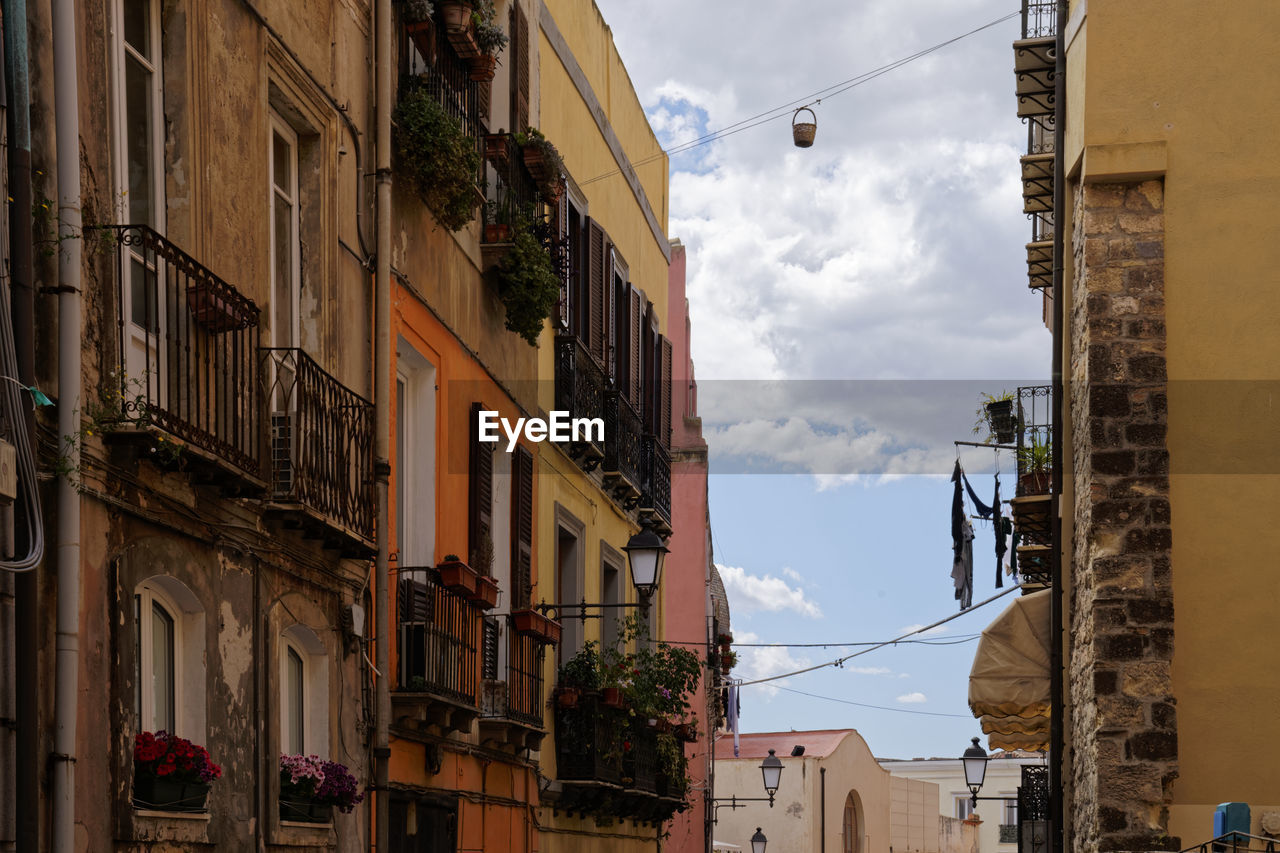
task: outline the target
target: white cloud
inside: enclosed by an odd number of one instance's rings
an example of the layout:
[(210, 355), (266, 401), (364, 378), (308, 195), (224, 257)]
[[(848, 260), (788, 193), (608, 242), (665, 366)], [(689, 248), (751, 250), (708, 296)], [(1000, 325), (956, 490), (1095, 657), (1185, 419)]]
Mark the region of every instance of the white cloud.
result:
[[(947, 633), (948, 629), (946, 625), (938, 625), (917, 635), (923, 637), (935, 636)], [(899, 636), (916, 632), (926, 627), (921, 623), (904, 626), (898, 632)]]
[(785, 580), (769, 574), (761, 575), (749, 574), (744, 568), (717, 565), (729, 599), (731, 612), (754, 612), (758, 611), (777, 612), (789, 610), (810, 618), (821, 618), (822, 614), (818, 605), (806, 597), (802, 589), (789, 586)]
[[(809, 657), (793, 655), (789, 649), (781, 647), (765, 647), (737, 648), (738, 662), (732, 673), (734, 677), (748, 681), (775, 676), (805, 668), (812, 664)], [(753, 692), (746, 696), (761, 695), (771, 698), (779, 693), (777, 686), (767, 683), (752, 688)], [(735, 643), (753, 643), (760, 639), (752, 632), (738, 631), (735, 636)], [(744, 701), (744, 716), (749, 706)]]
[(889, 668), (883, 667), (849, 667), (847, 666), (842, 668), (851, 672), (868, 675), (888, 675), (892, 672)]
[(922, 692), (913, 692), (896, 697), (897, 702), (907, 704), (927, 703), (927, 697)]
[(802, 583), (804, 580), (802, 576), (796, 571), (790, 567), (785, 567), (781, 570), (784, 576), (798, 583)]

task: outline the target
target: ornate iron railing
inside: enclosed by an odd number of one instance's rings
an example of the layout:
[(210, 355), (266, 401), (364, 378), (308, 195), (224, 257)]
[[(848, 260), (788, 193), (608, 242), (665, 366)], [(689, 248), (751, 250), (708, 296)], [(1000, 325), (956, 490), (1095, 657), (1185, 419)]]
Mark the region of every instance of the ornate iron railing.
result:
[(400, 568), (397, 572), (397, 614), (399, 630), (399, 670), (398, 687), (400, 691), (432, 693), (469, 706), (478, 706), (478, 654), (482, 617), (480, 611), (442, 585), (439, 574), (434, 568)]
[(138, 225), (112, 226), (91, 233), (115, 238), (117, 282), (118, 367), (115, 376), (122, 420), (153, 425), (192, 445), (213, 454), (255, 479), (263, 476), (261, 415), (256, 394), (258, 369), (259, 309), (253, 302), (153, 229)]
[(373, 537), (375, 506), (373, 474), (374, 405), (337, 381), (304, 352), (296, 348), (262, 348), (260, 370), (270, 422), (271, 493), (274, 500), (286, 503), (300, 503), (320, 513), (328, 522), (366, 540)]
[(641, 418), (626, 398), (618, 390), (610, 389), (604, 395), (605, 451), (601, 469), (607, 474), (617, 473), (634, 489), (638, 497), (644, 490), (643, 430)]
[(1057, 11), (1058, 0), (1023, 0), (1022, 9), (1022, 38), (1038, 38), (1054, 36), (1057, 31), (1058, 9)]
[(670, 454), (662, 445), (657, 436), (650, 434), (644, 436), (642, 445), (644, 464), (644, 495), (641, 501), (641, 507), (654, 509), (667, 523), (671, 522), (671, 465)]
[[(556, 404), (558, 409), (569, 412), (572, 418), (604, 418), (604, 413), (607, 381), (603, 372), (588, 351), (584, 343), (573, 334), (559, 334), (556, 340)], [(603, 454), (603, 446), (592, 444), (596, 455)], [(606, 423), (606, 441), (609, 434)]]
[(525, 165), (520, 148), (515, 144), (511, 134), (489, 134), (485, 139), (485, 151), (491, 170), (485, 209), (485, 224), (514, 226), (522, 215), (531, 222), (540, 217), (542, 198), (540, 191)]
[(1048, 469), (1047, 464), (1051, 450), (1052, 432), (1051, 385), (1018, 387), (1017, 392), (1016, 408), (1017, 426), (1017, 473), (1020, 477), (1026, 474)]
[(508, 616), (507, 677), (507, 718), (540, 728), (543, 724), (542, 712), (544, 687), (542, 673), (546, 646), (534, 637), (517, 632)]
[(631, 718), (628, 737), (623, 746), (622, 761), (623, 782), (627, 787), (646, 793), (656, 793), (657, 743), (656, 731), (637, 718)]
[(998, 843), (1005, 844), (1009, 844), (1016, 843), (1018, 839), (1018, 828), (1017, 824), (1000, 824), (999, 831)]
[(557, 707), (555, 715), (557, 762), (557, 775), (560, 780), (620, 783), (622, 775), (622, 756), (626, 717), (624, 712), (606, 708), (595, 695), (583, 695), (574, 708)]
[(1045, 853), (1049, 850), (1048, 835), (1049, 808), (1050, 804), (1049, 767), (1041, 765), (1024, 765), (1021, 769), (1021, 783), (1017, 793), (1018, 825), (1018, 853)]
[(459, 121), (465, 133), (474, 139), (479, 152), (483, 135), (486, 131), (485, 118), (488, 112), (488, 105), (482, 88), (488, 84), (471, 79), (471, 66), (458, 52), (451, 42), (446, 28), (437, 21), (432, 30), (430, 43), (422, 44), (415, 40), (419, 47), (418, 54), (425, 62), (412, 61), (410, 71), (417, 76), (417, 81), (406, 81), (406, 85), (418, 85), (424, 87), (449, 115)]

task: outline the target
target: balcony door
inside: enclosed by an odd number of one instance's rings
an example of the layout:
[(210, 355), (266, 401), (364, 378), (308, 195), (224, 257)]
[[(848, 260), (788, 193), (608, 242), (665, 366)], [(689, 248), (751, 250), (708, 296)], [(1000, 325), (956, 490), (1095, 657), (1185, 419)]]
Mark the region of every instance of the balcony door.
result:
[[(112, 5), (112, 124), (116, 219), (120, 223), (151, 228), (163, 235), (165, 228), (163, 149), (162, 60), (159, 0), (116, 0)], [(130, 399), (145, 393), (148, 404), (164, 405), (166, 377), (161, 369), (160, 354), (168, 324), (166, 316), (169, 307), (164, 288), (165, 268), (155, 252), (147, 248), (140, 231), (133, 231), (122, 243), (120, 309), (122, 316), (122, 387)]]
[(267, 366), (271, 412), (273, 489), (278, 494), (292, 492), (299, 447), (299, 434), (305, 427), (299, 420), (298, 365), (296, 349), (299, 345), (300, 253), (298, 197), (298, 134), (273, 110), (270, 114), (269, 175), (269, 236), (271, 281), (269, 314), (269, 341), (274, 353)]

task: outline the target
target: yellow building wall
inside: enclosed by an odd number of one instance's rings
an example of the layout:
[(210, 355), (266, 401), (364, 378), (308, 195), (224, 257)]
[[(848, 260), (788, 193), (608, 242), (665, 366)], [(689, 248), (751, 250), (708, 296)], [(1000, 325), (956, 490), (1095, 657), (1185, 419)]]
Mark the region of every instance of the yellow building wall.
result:
[(1280, 782), (1273, 768), (1277, 755), (1271, 739), (1258, 736), (1280, 708), (1280, 645), (1270, 639), (1280, 596), (1270, 571), (1280, 547), (1280, 529), (1274, 518), (1280, 495), (1276, 447), (1275, 379), (1280, 378), (1280, 293), (1276, 286), (1280, 242), (1274, 236), (1280, 169), (1274, 148), (1280, 125), (1269, 82), (1280, 78), (1280, 57), (1272, 39), (1280, 24), (1280, 5), (1264, 0), (1243, 0), (1224, 6), (1190, 0), (1093, 0), (1082, 17), (1082, 2), (1073, 3), (1073, 21), (1081, 26), (1068, 49), (1067, 169), (1085, 180), (1152, 163), (1152, 150), (1164, 147), (1165, 177), (1165, 299), (1169, 388), (1168, 435), (1173, 538), (1172, 563), (1175, 616), (1172, 682), (1177, 699), (1179, 770), (1168, 831), (1187, 845), (1211, 838), (1213, 808), (1222, 801), (1244, 801), (1251, 806), (1256, 831), (1260, 813), (1280, 809)]

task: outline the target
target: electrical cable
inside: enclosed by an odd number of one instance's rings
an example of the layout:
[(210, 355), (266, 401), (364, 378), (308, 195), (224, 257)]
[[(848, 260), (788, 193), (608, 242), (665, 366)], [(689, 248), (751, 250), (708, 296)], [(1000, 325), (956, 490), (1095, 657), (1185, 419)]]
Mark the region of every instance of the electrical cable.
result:
[[(24, 387), (16, 380), (12, 382), (0, 382), (0, 409), (4, 422), (10, 425), (16, 452), (17, 482), (26, 530), (27, 554), (12, 560), (0, 560), (0, 569), (16, 573), (29, 571), (37, 567), (43, 559), (45, 549), (44, 526), (38, 489), (35, 459), (30, 437), (25, 429), (21, 391)], [(17, 377), (18, 369), (10, 302), (10, 278), (6, 276), (0, 288), (0, 374), (6, 378)]]
[[(836, 96), (968, 37), (1019, 16), (1019, 11), (1006, 15), (967, 32), (907, 56), (776, 107), (711, 132), (688, 142), (683, 143), (632, 163), (633, 169), (647, 164), (663, 157), (669, 157), (787, 116), (788, 112), (817, 105), (823, 100)], [(580, 187), (622, 173), (620, 168), (579, 182)]]
[(965, 719), (973, 719), (972, 715), (954, 714), (939, 712), (932, 712), (862, 703), (816, 694), (775, 685), (773, 688), (809, 697), (860, 707), (879, 710), (920, 715)]

